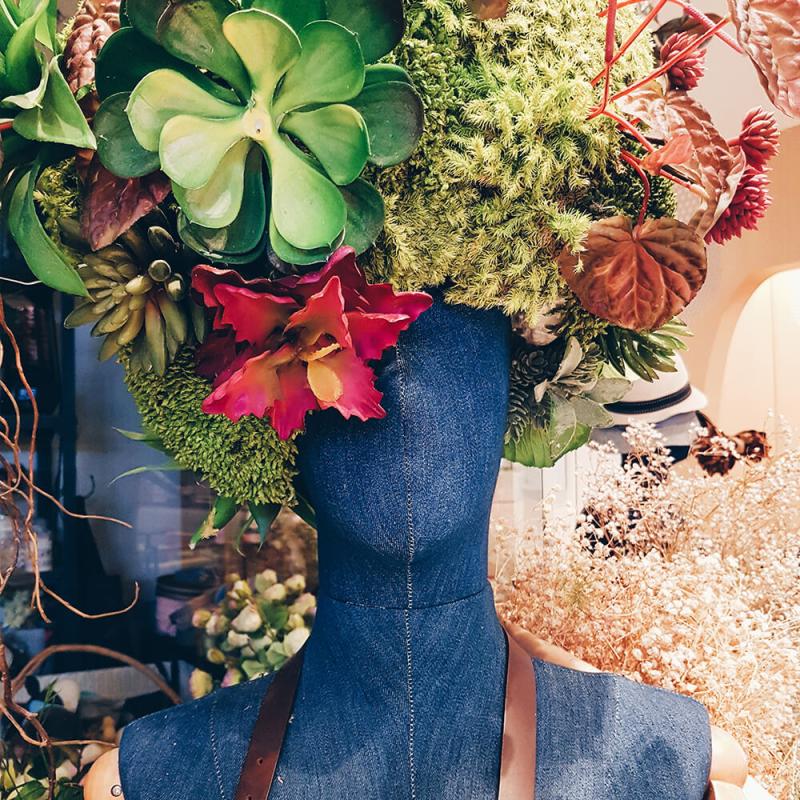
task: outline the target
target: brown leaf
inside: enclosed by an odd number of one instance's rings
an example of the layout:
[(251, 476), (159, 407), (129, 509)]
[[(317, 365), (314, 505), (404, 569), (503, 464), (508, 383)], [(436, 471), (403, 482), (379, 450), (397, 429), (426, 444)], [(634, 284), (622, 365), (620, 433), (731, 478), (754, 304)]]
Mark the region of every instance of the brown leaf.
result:
[(73, 29), (65, 44), (64, 53), (65, 70), (68, 83), (73, 93), (93, 83), (95, 78), (95, 59), (100, 50), (112, 33), (120, 28), (120, 0), (85, 0), (76, 16)]
[(657, 177), (665, 166), (683, 164), (689, 161), (695, 151), (690, 134), (683, 133), (673, 138), (663, 146), (646, 155), (641, 161), (640, 165)]
[(170, 181), (163, 173), (157, 172), (142, 178), (130, 179), (119, 178), (106, 170), (95, 155), (88, 171), (85, 188), (85, 196), (81, 219), (81, 233), (94, 251), (108, 246), (142, 217), (166, 199), (171, 189)]
[(508, 9), (508, 0), (469, 0), (469, 4), (473, 14), (480, 20), (499, 19), (506, 16)]
[(732, 201), (746, 166), (746, 160), (739, 146), (729, 144), (715, 126), (709, 114), (703, 106), (683, 91), (664, 91), (660, 84), (654, 81), (622, 99), (618, 106), (628, 115), (642, 121), (652, 134), (667, 141), (686, 135), (690, 137), (694, 153), (681, 167), (681, 172), (689, 177), (697, 186), (699, 206), (689, 223), (701, 237), (705, 236)]
[(756, 68), (762, 85), (772, 102), (787, 115), (800, 117), (800, 2), (796, 0), (728, 0), (730, 13), (736, 25), (739, 42)]
[(583, 253), (575, 254), (565, 248), (559, 259), (559, 267), (562, 275), (586, 310), (621, 327), (633, 330), (654, 330), (679, 314), (697, 294), (704, 283), (707, 269), (706, 250), (703, 241), (691, 227), (671, 218), (649, 219), (637, 227), (628, 217), (618, 216), (594, 222), (586, 236)]

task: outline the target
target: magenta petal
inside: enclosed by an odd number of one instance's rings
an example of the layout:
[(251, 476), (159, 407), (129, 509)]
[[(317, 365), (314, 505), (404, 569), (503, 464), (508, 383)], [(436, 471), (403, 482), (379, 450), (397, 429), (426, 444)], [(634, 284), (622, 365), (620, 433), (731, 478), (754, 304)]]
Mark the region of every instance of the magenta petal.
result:
[(321, 408), (335, 408), (347, 419), (355, 416), (363, 421), (374, 418), (380, 419), (386, 417), (386, 410), (379, 404), (383, 396), (375, 387), (375, 372), (358, 358), (354, 350), (343, 350), (321, 359), (322, 363), (336, 373), (342, 383), (343, 391), (336, 401), (329, 403), (319, 401)]
[(304, 307), (293, 313), (285, 331), (298, 330), (302, 345), (307, 346), (314, 345), (321, 337), (326, 334), (343, 347), (348, 348), (352, 346), (346, 317), (344, 300), (341, 290), (341, 280), (337, 277), (332, 277), (321, 291), (308, 298)]
[(305, 363), (295, 360), (295, 350), (290, 346), (284, 346), (280, 350), (247, 359), (241, 367), (215, 389), (203, 403), (203, 411), (209, 414), (223, 414), (236, 423), (244, 416), (251, 415), (262, 418), (268, 415), (280, 438), (287, 439), (296, 431), (303, 427), (304, 419), (307, 412), (319, 407), (316, 399), (307, 384)]
[(393, 314), (404, 314), (410, 318), (409, 324), (414, 321), (425, 311), (431, 307), (433, 300), (431, 296), (423, 292), (396, 292), (390, 284), (374, 284), (366, 286), (363, 292), (364, 297), (368, 304), (368, 311), (372, 313)]
[(306, 299), (320, 291), (329, 281), (334, 276), (340, 278), (345, 295), (351, 289), (360, 292), (366, 284), (366, 280), (357, 265), (354, 250), (349, 247), (341, 247), (332, 254), (322, 269), (296, 277), (290, 277), (284, 278), (279, 281), (282, 287), (296, 296)]
[(244, 341), (256, 344), (263, 344), (276, 330), (285, 326), (291, 315), (298, 307), (291, 297), (282, 297), (263, 292), (256, 292), (247, 288), (220, 283), (213, 291), (222, 308), (221, 322), (233, 328), (236, 333), (236, 341)]
[(234, 332), (228, 329), (220, 331), (211, 331), (206, 337), (205, 341), (199, 345), (195, 352), (195, 366), (197, 374), (210, 380), (214, 380), (233, 362), (237, 355), (237, 349)]
[(348, 324), (354, 348), (360, 359), (371, 360), (380, 358), (384, 350), (396, 344), (400, 334), (410, 326), (413, 320), (404, 314), (371, 314), (360, 312), (349, 312), (347, 316)]

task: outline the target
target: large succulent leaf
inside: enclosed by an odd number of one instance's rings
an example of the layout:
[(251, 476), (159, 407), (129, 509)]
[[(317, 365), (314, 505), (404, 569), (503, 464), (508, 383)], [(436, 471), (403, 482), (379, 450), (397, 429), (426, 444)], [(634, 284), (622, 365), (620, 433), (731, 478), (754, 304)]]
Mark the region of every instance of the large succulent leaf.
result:
[(311, 250), (331, 246), (345, 227), (347, 213), (345, 203), (339, 190), (327, 177), (322, 174), (288, 141), (275, 137), (268, 144), (267, 152), (269, 160), (272, 192), (271, 207), (276, 228), (285, 239), (296, 248)]
[(401, 40), (405, 31), (405, 24), (402, 0), (326, 0), (328, 18), (341, 24), (358, 35), (366, 62), (373, 63), (389, 53)]
[(259, 149), (249, 145), (249, 152), (246, 159), (243, 172), (244, 183), (238, 216), (226, 227), (208, 228), (186, 220), (180, 230), (181, 236), (190, 247), (213, 260), (226, 260), (233, 263), (235, 256), (244, 256), (244, 264), (252, 260), (263, 250), (267, 218), (266, 197), (263, 173), (263, 155)]
[(380, 166), (392, 166), (400, 163), (410, 157), (416, 149), (424, 128), (424, 106), (419, 95), (410, 83), (395, 80), (379, 81), (376, 74), (371, 74), (371, 81), (350, 104), (359, 111), (366, 123), (370, 142), (370, 161)]
[(159, 19), (169, 5), (171, 0), (126, 0), (125, 9), (128, 19), (133, 26), (143, 35), (154, 42), (158, 42), (157, 35), (157, 27)]
[(654, 330), (681, 312), (696, 295), (704, 283), (707, 269), (706, 252), (703, 241), (691, 227), (670, 218), (650, 219), (635, 227), (629, 218), (618, 216), (596, 222), (591, 226), (584, 242), (584, 251), (577, 255), (566, 249), (558, 259), (561, 274), (587, 310), (599, 317), (629, 330)]
[[(245, 135), (241, 117), (230, 119), (208, 119), (187, 115), (177, 115), (164, 124), (160, 139), (159, 153), (162, 170), (176, 183), (185, 189), (197, 189), (206, 185), (218, 169), (224, 157)], [(239, 162), (243, 170), (243, 154)]]
[[(186, 189), (173, 183), (173, 191), (178, 202), (190, 221), (206, 228), (223, 228), (232, 224), (237, 217), (242, 205), (245, 177), (245, 165), (249, 152), (254, 145), (251, 140), (243, 139), (227, 151), (209, 181), (200, 188)], [(266, 219), (262, 216), (262, 231)]]
[(98, 155), (103, 165), (111, 172), (119, 177), (128, 178), (142, 177), (159, 169), (159, 154), (142, 148), (135, 137), (125, 110), (130, 96), (127, 92), (120, 92), (105, 99), (95, 114), (93, 127), (97, 141)]
[(6, 78), (13, 91), (21, 94), (30, 91), (38, 84), (41, 76), (40, 57), (36, 49), (36, 33), (39, 22), (47, 12), (48, 0), (41, 0), (31, 15), (26, 19), (22, 23), (12, 36), (5, 52), (5, 64)]
[(786, 114), (796, 117), (800, 116), (800, 4), (795, 0), (727, 0), (731, 15), (736, 25), (739, 41), (755, 67), (763, 87), (774, 104)]
[(23, 173), (12, 190), (8, 213), (8, 227), (32, 273), (46, 285), (58, 291), (86, 297), (87, 292), (77, 271), (66, 255), (53, 241), (45, 231), (37, 214), (34, 198), (34, 189), (44, 163), (40, 158), (31, 169)]
[(241, 60), (223, 33), (222, 22), (237, 9), (229, 0), (173, 0), (159, 18), (156, 33), (159, 42), (167, 52), (188, 63), (205, 69), (227, 81), (243, 99), (250, 96), (250, 84)]
[(370, 64), (365, 67), (365, 87), (373, 84), (397, 81), (397, 82), (412, 83), (411, 77), (405, 69), (397, 65), (393, 64), (382, 63), (380, 64)]
[(299, 139), (318, 160), (332, 180), (339, 185), (350, 184), (361, 174), (370, 155), (370, 139), (364, 119), (354, 108), (343, 104), (332, 104), (309, 111), (294, 111), (286, 115), (281, 125), (281, 130)]
[(269, 102), (279, 81), (290, 67), (297, 62), (301, 54), (301, 44), (298, 37), (287, 23), (273, 15), (253, 10), (248, 10), (235, 13), (226, 18), (223, 24), (224, 35), (238, 54), (249, 76), (254, 90), (264, 102)]
[(299, 59), (288, 71), (276, 97), (273, 110), (276, 116), (311, 104), (344, 102), (357, 96), (363, 88), (365, 69), (364, 59), (357, 37), (350, 31), (338, 24), (328, 21), (318, 21), (308, 25), (298, 34), (303, 49)]
[(271, 250), (270, 259), (278, 269), (287, 265), (302, 266), (309, 266), (326, 262), (334, 250), (344, 242), (344, 230), (339, 239), (330, 246), (325, 246), (320, 248), (301, 250), (288, 243), (276, 228), (273, 216), (271, 214), (269, 224), (269, 241)]
[(85, 184), (86, 188), (81, 221), (81, 232), (94, 251), (110, 245), (136, 222), (165, 200), (170, 190), (170, 182), (162, 173), (156, 173), (141, 178), (127, 179), (117, 177), (104, 168), (96, 156), (89, 168)]
[(182, 74), (206, 92), (230, 103), (238, 102), (234, 93), (209, 78), (194, 67), (174, 57), (133, 28), (129, 27), (118, 31), (109, 38), (98, 55), (96, 62), (96, 87), (101, 100), (120, 92), (131, 92), (144, 77), (157, 70), (164, 69), (173, 70)]
[(147, 150), (158, 151), (162, 129), (169, 120), (177, 115), (188, 114), (209, 119), (233, 119), (241, 116), (243, 108), (212, 96), (202, 88), (184, 75), (169, 69), (159, 69), (147, 75), (133, 91), (126, 109), (137, 141)]
[(96, 145), (95, 138), (60, 69), (58, 57), (53, 57), (49, 65), (46, 89), (40, 105), (20, 112), (15, 118), (13, 124), (14, 130), (24, 137), (32, 140), (67, 144), (80, 148), (94, 149)]
[(385, 213), (383, 198), (376, 188), (366, 180), (359, 179), (347, 186), (341, 187), (341, 191), (347, 206), (347, 219), (345, 233), (344, 244), (355, 249), (357, 256), (369, 249), (384, 229)]
[(253, 0), (247, 7), (271, 13), (284, 20), (297, 32), (311, 22), (318, 20), (323, 20), (327, 18), (324, 0)]

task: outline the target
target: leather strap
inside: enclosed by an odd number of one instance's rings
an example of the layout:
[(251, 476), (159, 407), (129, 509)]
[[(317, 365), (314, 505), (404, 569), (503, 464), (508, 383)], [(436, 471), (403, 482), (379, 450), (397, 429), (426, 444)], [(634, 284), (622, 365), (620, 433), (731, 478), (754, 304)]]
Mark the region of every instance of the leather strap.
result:
[[(506, 632), (508, 647), (504, 717), (498, 800), (534, 800), (536, 765), (536, 698), (535, 675), (531, 656)], [(273, 782), (280, 753), (294, 702), (302, 665), (302, 654), (298, 654), (276, 675), (263, 700), (239, 781), (235, 800), (267, 800)]]
[(295, 656), (279, 671), (266, 692), (254, 727), (248, 752), (243, 767), (235, 796), (236, 800), (267, 800), (274, 777), (283, 742), (290, 718), (298, 684), (303, 661), (302, 652)]
[(507, 631), (508, 652), (505, 705), (498, 800), (533, 800), (535, 796), (536, 756), (536, 688), (535, 673), (531, 657)]

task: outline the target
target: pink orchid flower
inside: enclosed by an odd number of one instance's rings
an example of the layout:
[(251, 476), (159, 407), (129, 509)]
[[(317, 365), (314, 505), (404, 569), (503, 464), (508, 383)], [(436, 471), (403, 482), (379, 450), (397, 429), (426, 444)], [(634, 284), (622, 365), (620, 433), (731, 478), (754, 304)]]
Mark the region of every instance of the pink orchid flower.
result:
[(244, 280), (236, 271), (200, 266), (193, 271), (193, 288), (214, 315), (214, 330), (197, 352), (197, 372), (213, 380), (213, 390), (202, 405), (207, 414), (223, 414), (235, 422), (247, 415), (268, 418), (280, 437), (286, 440), (303, 427), (307, 412), (335, 407), (346, 419), (355, 416), (362, 420), (385, 417), (381, 394), (375, 386), (376, 375), (367, 362), (379, 358), (433, 302), (426, 293), (397, 292), (388, 284), (368, 284), (350, 248), (339, 248), (321, 270), (295, 278)]

